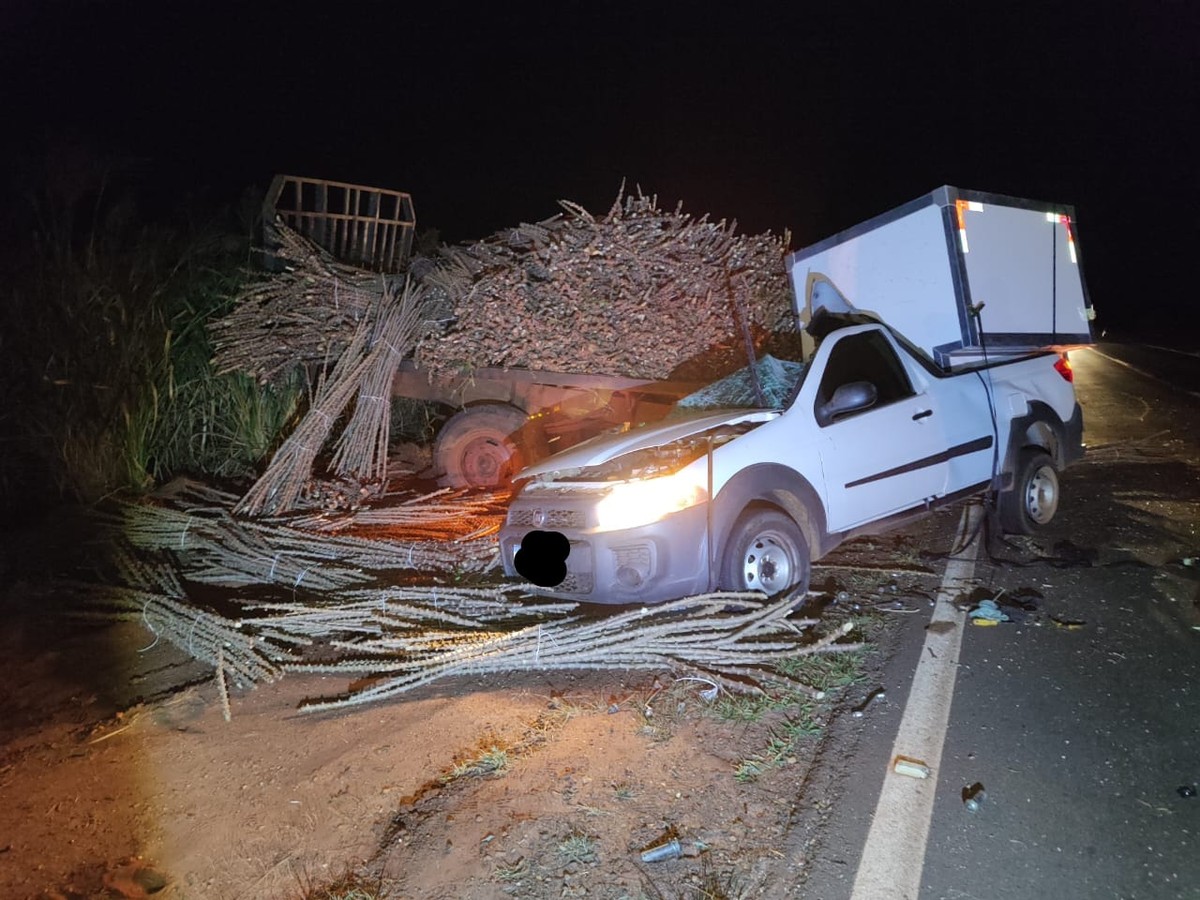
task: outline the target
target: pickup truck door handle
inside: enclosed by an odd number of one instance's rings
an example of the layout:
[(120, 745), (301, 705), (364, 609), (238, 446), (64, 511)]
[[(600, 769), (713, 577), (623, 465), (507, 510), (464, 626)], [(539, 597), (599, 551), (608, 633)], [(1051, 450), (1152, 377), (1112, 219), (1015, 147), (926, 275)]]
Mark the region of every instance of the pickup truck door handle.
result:
[(917, 421), (928, 417), (933, 414), (933, 409), (926, 409), (917, 412), (912, 415), (912, 420)]

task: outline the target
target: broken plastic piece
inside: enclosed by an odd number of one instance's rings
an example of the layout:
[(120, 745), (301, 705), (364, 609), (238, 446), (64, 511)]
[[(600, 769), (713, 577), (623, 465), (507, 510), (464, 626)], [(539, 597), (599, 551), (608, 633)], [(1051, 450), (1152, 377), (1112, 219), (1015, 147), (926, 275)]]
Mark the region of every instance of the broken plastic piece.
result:
[(991, 599), (985, 599), (980, 602), (977, 607), (971, 610), (968, 615), (979, 624), (980, 620), (994, 622), (1003, 622), (1010, 621), (1009, 616), (1004, 612), (1000, 608), (996, 601)]
[(928, 778), (931, 770), (924, 762), (906, 757), (902, 756), (897, 756), (894, 762), (893, 771), (899, 774), (920, 779)]

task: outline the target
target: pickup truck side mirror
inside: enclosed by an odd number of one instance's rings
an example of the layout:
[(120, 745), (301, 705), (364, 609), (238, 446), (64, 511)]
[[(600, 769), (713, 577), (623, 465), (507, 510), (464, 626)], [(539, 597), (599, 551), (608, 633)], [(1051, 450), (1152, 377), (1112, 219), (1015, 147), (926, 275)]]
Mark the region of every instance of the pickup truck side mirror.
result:
[(846, 383), (838, 387), (830, 399), (816, 407), (816, 418), (820, 426), (830, 425), (839, 416), (869, 408), (876, 403), (878, 392), (874, 384), (863, 381)]

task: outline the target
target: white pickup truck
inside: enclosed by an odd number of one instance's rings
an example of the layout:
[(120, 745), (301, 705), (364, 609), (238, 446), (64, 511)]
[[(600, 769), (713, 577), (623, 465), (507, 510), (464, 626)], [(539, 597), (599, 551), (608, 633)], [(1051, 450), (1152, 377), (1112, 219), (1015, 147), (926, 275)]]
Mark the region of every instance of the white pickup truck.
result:
[(648, 604), (718, 589), (776, 592), (808, 585), (811, 563), (847, 539), (896, 526), (942, 505), (974, 495), (993, 496), (1004, 529), (1029, 533), (1050, 522), (1059, 507), (1059, 470), (1082, 456), (1082, 421), (1064, 348), (1090, 343), (1091, 311), (1080, 269), (1072, 208), (944, 187), (787, 258), (799, 318), (816, 342), (806, 360), (763, 359), (680, 401), (668, 417), (654, 426), (598, 437), (523, 471), (499, 539), (506, 574), (524, 578), (549, 595), (593, 603)]

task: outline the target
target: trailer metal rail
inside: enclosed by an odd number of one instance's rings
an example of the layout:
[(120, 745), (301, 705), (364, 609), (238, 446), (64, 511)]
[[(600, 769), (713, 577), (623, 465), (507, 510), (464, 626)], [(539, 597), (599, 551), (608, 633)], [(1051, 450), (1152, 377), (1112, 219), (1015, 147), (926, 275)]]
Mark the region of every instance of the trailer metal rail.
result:
[(415, 227), (415, 214), (411, 197), (408, 193), (335, 181), (277, 174), (264, 200), (264, 220), (272, 223), (277, 216), (288, 226), (326, 249), (343, 261), (374, 271), (392, 274), (405, 269), (411, 253)]

